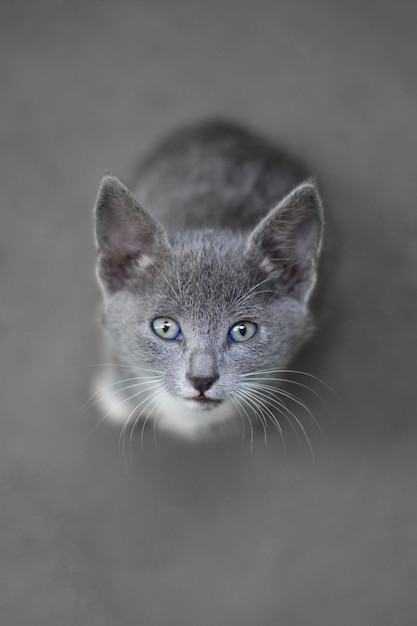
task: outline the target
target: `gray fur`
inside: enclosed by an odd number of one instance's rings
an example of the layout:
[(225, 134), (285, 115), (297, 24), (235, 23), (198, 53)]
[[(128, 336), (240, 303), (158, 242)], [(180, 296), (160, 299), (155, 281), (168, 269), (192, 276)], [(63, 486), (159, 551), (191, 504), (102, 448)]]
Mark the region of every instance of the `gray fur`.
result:
[[(153, 419), (159, 425), (179, 435), (195, 437), (207, 434), (215, 424), (250, 416), (256, 413), (256, 406), (245, 401), (239, 391), (245, 387), (245, 376), (271, 368), (282, 369), (310, 333), (311, 325), (308, 302), (316, 280), (317, 263), (321, 245), (323, 220), (319, 196), (313, 182), (303, 182), (305, 172), (271, 144), (239, 126), (218, 122), (199, 125), (180, 131), (161, 144), (140, 168), (134, 196), (116, 177), (104, 177), (95, 209), (99, 280), (103, 293), (103, 321), (108, 340), (109, 362), (129, 366), (126, 370), (108, 365), (104, 367), (96, 386), (106, 412), (122, 420)], [(151, 321), (159, 317), (170, 318), (178, 323), (182, 332), (180, 340), (169, 340), (156, 336)], [(257, 324), (257, 333), (247, 341), (232, 343), (228, 337), (229, 329), (242, 320)], [(137, 386), (122, 391), (116, 380), (131, 377)]]

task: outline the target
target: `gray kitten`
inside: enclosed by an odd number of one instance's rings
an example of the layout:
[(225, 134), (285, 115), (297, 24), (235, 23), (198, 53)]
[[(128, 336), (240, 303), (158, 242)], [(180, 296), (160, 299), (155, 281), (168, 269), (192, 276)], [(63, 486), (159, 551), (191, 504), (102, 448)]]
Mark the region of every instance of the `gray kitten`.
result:
[(315, 185), (306, 179), (305, 171), (268, 141), (237, 125), (224, 122), (210, 122), (183, 129), (160, 144), (139, 169), (135, 195), (115, 177), (106, 176), (101, 183), (96, 206), (96, 233), (99, 281), (103, 294), (103, 323), (107, 337), (107, 360), (94, 384), (105, 417), (120, 420), (126, 428), (151, 421), (159, 427), (186, 438), (199, 438), (232, 421), (251, 429), (253, 420), (273, 421), (279, 429), (278, 415), (283, 410), (277, 387), (289, 360), (311, 332), (309, 302), (316, 280), (323, 226), (322, 205)]

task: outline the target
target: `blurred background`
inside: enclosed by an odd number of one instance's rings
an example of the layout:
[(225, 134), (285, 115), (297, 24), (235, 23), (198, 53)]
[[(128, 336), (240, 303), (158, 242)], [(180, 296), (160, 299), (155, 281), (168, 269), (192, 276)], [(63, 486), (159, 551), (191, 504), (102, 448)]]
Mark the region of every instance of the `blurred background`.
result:
[[(2, 624), (198, 626), (349, 625), (355, 624), (408, 625), (416, 623), (416, 384), (417, 224), (415, 207), (417, 150), (416, 5), (405, 0), (335, 0), (121, 1), (5, 0), (0, 27), (1, 121), (0, 336), (1, 345), (0, 500), (0, 613)], [(272, 430), (266, 447), (261, 433), (252, 446), (237, 439), (192, 446), (158, 436), (158, 450), (151, 432), (133, 439), (131, 458), (120, 458), (117, 430), (97, 423), (100, 416), (82, 408), (89, 395), (89, 380), (100, 357), (100, 335), (96, 318), (100, 295), (95, 282), (92, 210), (101, 175), (108, 170), (130, 183), (138, 160), (159, 137), (180, 124), (216, 115), (248, 123), (308, 162), (320, 185), (327, 211), (329, 257), (322, 319), (315, 339), (298, 358), (295, 365), (323, 379), (338, 393), (338, 398), (317, 382), (316, 390), (330, 407), (326, 412), (312, 393), (308, 401), (324, 432), (322, 438), (307, 413), (298, 411), (316, 453), (314, 462), (305, 440), (288, 433), (288, 453)]]

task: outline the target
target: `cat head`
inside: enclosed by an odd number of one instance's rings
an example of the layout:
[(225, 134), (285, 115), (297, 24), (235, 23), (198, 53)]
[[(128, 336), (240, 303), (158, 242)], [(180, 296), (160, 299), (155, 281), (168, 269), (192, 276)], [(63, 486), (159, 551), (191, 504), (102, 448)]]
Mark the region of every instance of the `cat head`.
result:
[(246, 377), (271, 367), (282, 369), (310, 331), (308, 305), (316, 280), (323, 225), (321, 202), (314, 184), (306, 181), (269, 211), (252, 232), (198, 230), (168, 234), (150, 212), (141, 206), (129, 190), (116, 178), (107, 175), (102, 181), (96, 205), (97, 275), (103, 293), (104, 323), (114, 349), (123, 363), (157, 372), (165, 397), (179, 400), (185, 407), (193, 409), (214, 409), (226, 400), (236, 397)]

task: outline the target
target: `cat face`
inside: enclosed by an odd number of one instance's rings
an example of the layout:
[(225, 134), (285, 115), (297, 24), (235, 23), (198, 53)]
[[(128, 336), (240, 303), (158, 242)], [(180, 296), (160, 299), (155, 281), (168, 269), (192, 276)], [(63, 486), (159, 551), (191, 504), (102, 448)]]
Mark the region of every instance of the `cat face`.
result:
[(304, 338), (309, 326), (308, 301), (315, 282), (322, 227), (320, 203), (315, 188), (309, 184), (302, 185), (267, 215), (251, 233), (208, 230), (184, 232), (168, 236), (158, 222), (138, 204), (126, 187), (115, 178), (107, 177), (102, 183), (96, 210), (98, 263), (98, 275), (104, 298), (104, 324), (121, 362), (145, 370), (156, 372), (166, 398), (178, 401), (186, 409), (208, 411), (215, 410), (236, 395), (248, 376), (271, 367), (282, 368)]

